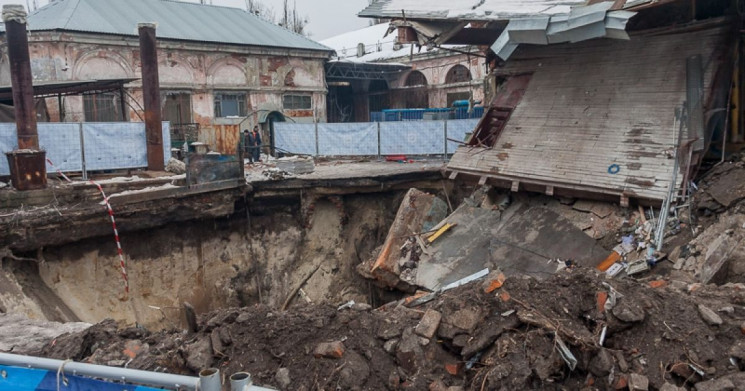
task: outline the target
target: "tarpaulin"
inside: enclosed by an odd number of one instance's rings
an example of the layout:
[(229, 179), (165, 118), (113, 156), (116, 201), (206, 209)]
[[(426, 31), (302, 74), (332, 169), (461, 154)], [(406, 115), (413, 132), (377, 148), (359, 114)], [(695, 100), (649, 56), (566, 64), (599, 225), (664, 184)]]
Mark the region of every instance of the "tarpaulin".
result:
[(303, 155), (316, 155), (315, 130), (315, 124), (281, 123), (274, 123), (275, 147), (279, 149), (279, 152), (286, 152)]
[(378, 142), (377, 127), (375, 123), (318, 123), (319, 154), (323, 156), (362, 156), (377, 155), (378, 151)]
[(57, 373), (52, 371), (5, 366), (0, 366), (0, 370), (3, 374), (0, 377), (0, 390), (27, 391), (150, 391), (163, 390), (149, 387), (110, 382), (72, 375), (64, 375), (64, 382), (61, 375), (59, 383), (57, 380)]
[[(83, 139), (81, 143), (81, 123), (38, 123), (38, 131), (40, 148), (46, 151), (46, 156), (56, 167), (47, 166), (47, 171), (78, 172), (82, 171), (84, 157), (87, 171), (138, 168), (147, 168), (145, 124), (138, 122), (118, 122), (114, 123), (82, 123)], [(16, 124), (12, 123), (0, 123), (0, 152), (4, 154), (17, 148)], [(163, 122), (163, 138), (164, 164), (170, 157), (170, 137), (169, 122)], [(0, 155), (0, 175), (10, 175), (7, 159)], [(84, 145), (85, 157), (81, 152), (81, 144)]]

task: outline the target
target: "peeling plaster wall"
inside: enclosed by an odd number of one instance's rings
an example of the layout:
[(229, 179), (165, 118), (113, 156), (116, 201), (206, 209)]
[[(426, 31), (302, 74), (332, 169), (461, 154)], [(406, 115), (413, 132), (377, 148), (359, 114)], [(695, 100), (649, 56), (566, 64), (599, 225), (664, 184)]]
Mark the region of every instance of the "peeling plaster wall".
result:
[[(326, 94), (324, 64), (328, 53), (263, 47), (250, 47), (191, 42), (160, 41), (158, 49), (160, 86), (162, 91), (185, 91), (191, 94), (192, 121), (198, 124), (204, 139), (214, 139), (213, 131), (226, 125), (233, 125), (236, 129), (253, 127), (258, 121), (258, 110), (279, 111), (299, 122), (314, 120), (314, 110), (301, 110), (285, 111), (282, 107), (283, 96), (288, 93), (311, 95), (318, 121), (325, 121)], [(137, 37), (120, 37), (80, 33), (32, 32), (29, 37), (34, 81), (39, 82), (120, 78), (140, 78), (140, 61)], [(247, 119), (214, 118), (214, 92), (246, 93)], [(142, 102), (141, 83), (136, 81), (127, 86), (128, 119), (139, 122), (144, 115), (141, 111)], [(83, 97), (64, 97), (65, 122), (84, 121)], [(0, 83), (10, 85), (6, 48), (0, 54)], [(56, 99), (49, 99), (47, 103), (53, 118), (60, 118)]]
[[(447, 94), (452, 93), (472, 91), (474, 100), (479, 101), (484, 99), (484, 93), (483, 80), (486, 74), (484, 58), (471, 56), (463, 54), (448, 54), (444, 55), (440, 54), (434, 55), (414, 55), (414, 61), (409, 62), (407, 57), (404, 62), (397, 58), (390, 61), (397, 62), (402, 62), (412, 65), (412, 70), (407, 72), (403, 72), (389, 84), (393, 92), (391, 99), (391, 106), (395, 108), (406, 108), (405, 97), (408, 89), (405, 85), (406, 79), (411, 71), (419, 71), (427, 78), (427, 89), (429, 97), (429, 106), (433, 108), (447, 106)], [(446, 76), (449, 70), (458, 65), (463, 65), (470, 70), (472, 82), (466, 83), (446, 84)]]

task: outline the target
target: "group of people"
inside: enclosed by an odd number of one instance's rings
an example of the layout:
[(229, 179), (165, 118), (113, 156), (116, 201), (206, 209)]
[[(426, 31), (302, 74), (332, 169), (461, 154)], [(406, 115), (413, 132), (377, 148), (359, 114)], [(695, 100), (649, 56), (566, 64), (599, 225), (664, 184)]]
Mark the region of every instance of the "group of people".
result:
[(243, 137), (244, 137), (243, 143), (244, 147), (244, 151), (249, 160), (249, 163), (252, 164), (255, 162), (261, 162), (260, 156), (260, 152), (262, 141), (258, 126), (254, 126), (253, 131), (249, 132), (249, 130), (245, 128)]

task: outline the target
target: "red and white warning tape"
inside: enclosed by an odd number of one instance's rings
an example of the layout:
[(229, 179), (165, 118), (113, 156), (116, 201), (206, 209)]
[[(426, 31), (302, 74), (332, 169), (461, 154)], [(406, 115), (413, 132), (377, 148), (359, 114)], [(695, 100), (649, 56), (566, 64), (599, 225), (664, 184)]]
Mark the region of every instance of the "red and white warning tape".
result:
[(109, 202), (109, 199), (106, 195), (101, 185), (93, 180), (90, 180), (90, 183), (94, 184), (102, 194), (109, 216), (111, 220), (115, 239), (117, 247), (117, 251), (120, 263), (122, 277), (123, 277), (125, 288), (125, 292), (129, 294), (129, 285), (125, 259), (123, 256), (123, 252), (116, 224), (114, 213), (112, 208)]
[(72, 182), (69, 177), (68, 177), (63, 173), (62, 173), (60, 169), (55, 166), (49, 158), (46, 159), (46, 160), (49, 164), (51, 166), (55, 169), (58, 174), (68, 182), (70, 183)]
[[(89, 180), (89, 182), (96, 186), (102, 195), (106, 207), (111, 220), (120, 264), (121, 271), (125, 287), (125, 292), (129, 294), (129, 285), (125, 259), (123, 256), (123, 252), (116, 224), (114, 213), (109, 201), (109, 199), (106, 195), (101, 185), (93, 180)], [(50, 166), (54, 168), (58, 174), (62, 176), (66, 181), (72, 183), (72, 181), (53, 164), (49, 158), (46, 159)]]

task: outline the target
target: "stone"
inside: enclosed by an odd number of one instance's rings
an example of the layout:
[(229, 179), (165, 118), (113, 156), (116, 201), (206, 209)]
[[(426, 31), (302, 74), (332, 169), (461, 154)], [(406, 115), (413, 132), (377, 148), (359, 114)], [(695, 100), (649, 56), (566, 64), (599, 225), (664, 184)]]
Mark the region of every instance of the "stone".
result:
[(235, 322), (238, 323), (243, 323), (247, 322), (250, 318), (250, 317), (249, 313), (245, 312), (244, 312), (240, 314), (239, 314), (236, 319)]
[(471, 337), (467, 334), (459, 334), (452, 340), (454, 346), (462, 348), (466, 346), (469, 341)]
[(436, 380), (429, 385), (428, 390), (431, 391), (447, 391), (447, 385), (441, 380)]
[(633, 373), (629, 376), (628, 385), (629, 391), (649, 391), (649, 381), (647, 377), (643, 375)]
[(400, 340), (395, 338), (385, 342), (383, 347), (386, 352), (390, 354), (394, 352), (399, 341)]
[(722, 318), (718, 315), (714, 311), (707, 307), (702, 304), (698, 304), (698, 310), (701, 317), (706, 323), (713, 326), (716, 325), (721, 325), (723, 322)]
[(615, 305), (611, 311), (614, 316), (620, 320), (624, 322), (631, 323), (642, 322), (645, 318), (645, 313), (642, 307), (638, 304), (629, 300), (624, 300), (622, 299)]
[(473, 330), (480, 322), (482, 318), (482, 312), (480, 308), (476, 307), (467, 307), (454, 312), (451, 316), (448, 317), (446, 322), (458, 328), (469, 332)]
[(407, 328), (403, 333), (400, 341), (396, 349), (396, 357), (401, 367), (409, 373), (416, 373), (418, 370), (420, 365), (423, 361), (423, 351), (419, 341), (419, 337), (413, 332), (413, 328)]
[(315, 349), (313, 355), (317, 358), (341, 358), (344, 354), (346, 350), (344, 344), (340, 341), (335, 341), (333, 342), (327, 342), (318, 344)]
[(290, 372), (291, 371), (287, 368), (279, 368), (276, 373), (275, 376), (275, 380), (282, 390), (283, 389), (287, 389), (291, 383)]
[(659, 391), (686, 391), (674, 385), (669, 383), (665, 383), (660, 387)]
[(350, 351), (344, 358), (344, 366), (340, 371), (338, 385), (339, 389), (348, 390), (361, 390), (360, 386), (366, 382), (370, 375), (370, 369), (364, 357), (354, 351)]
[(598, 377), (604, 377), (608, 375), (611, 371), (614, 366), (615, 362), (612, 354), (606, 349), (600, 349), (597, 355), (592, 359), (589, 367), (589, 371), (594, 375)]
[(186, 167), (185, 163), (179, 160), (172, 157), (168, 160), (165, 170), (168, 172), (178, 175), (184, 174), (186, 171)]
[(380, 326), (377, 332), (377, 336), (382, 339), (388, 340), (394, 338), (401, 336), (403, 327), (400, 323), (393, 321), (387, 322)]
[(441, 321), (442, 315), (437, 311), (432, 309), (428, 309), (425, 313), (419, 323), (414, 330), (416, 334), (426, 338), (430, 339), (434, 336)]
[(199, 372), (203, 369), (210, 368), (213, 361), (212, 347), (209, 336), (198, 340), (185, 348), (186, 358), (186, 363), (189, 368), (195, 372)]
[(695, 385), (695, 391), (731, 391), (735, 390), (735, 385), (731, 380), (727, 379), (715, 379), (707, 381), (700, 382)]
[(351, 308), (356, 311), (363, 312), (368, 311), (372, 309), (372, 307), (370, 304), (364, 303), (355, 303)]
[(739, 341), (728, 350), (728, 356), (736, 358), (741, 360), (745, 360), (745, 341)]

